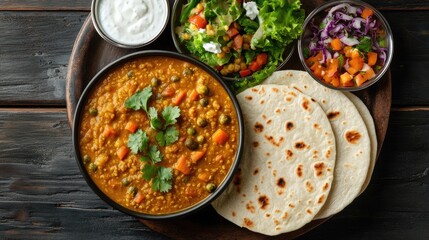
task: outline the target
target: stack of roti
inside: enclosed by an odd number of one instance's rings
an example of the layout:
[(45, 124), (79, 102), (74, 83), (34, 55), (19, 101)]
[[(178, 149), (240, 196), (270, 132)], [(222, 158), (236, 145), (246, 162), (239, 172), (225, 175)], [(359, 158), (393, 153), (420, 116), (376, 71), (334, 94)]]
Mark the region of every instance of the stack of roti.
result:
[(326, 88), (315, 81), (304, 71), (280, 71), (275, 73), (261, 85), (246, 90), (237, 96), (241, 107), (245, 124), (245, 140), (244, 153), (238, 170), (232, 183), (212, 205), (219, 214), (239, 226), (267, 235), (276, 235), (296, 230), (314, 219), (326, 218), (342, 210), (356, 198), (368, 185), (375, 164), (377, 145), (374, 123), (366, 106), (354, 95)]

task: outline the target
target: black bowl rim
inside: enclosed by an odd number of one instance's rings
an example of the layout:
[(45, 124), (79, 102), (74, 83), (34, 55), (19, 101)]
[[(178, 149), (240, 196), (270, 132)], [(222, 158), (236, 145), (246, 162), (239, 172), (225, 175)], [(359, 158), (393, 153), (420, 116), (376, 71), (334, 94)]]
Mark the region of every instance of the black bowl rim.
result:
[[(197, 57), (190, 53), (180, 42), (176, 33), (175, 32), (175, 28), (177, 27), (176, 20), (178, 17), (179, 9), (178, 11), (179, 4), (181, 4), (183, 0), (175, 0), (171, 11), (170, 22), (170, 28), (173, 41), (175, 47), (178, 52), (184, 54), (193, 58), (199, 61), (200, 61)], [(285, 55), (283, 61), (279, 63), (275, 70), (276, 71), (280, 70), (281, 69), (285, 66), (292, 56), (295, 50), (295, 48), (297, 40), (294, 40), (285, 47), (283, 55)], [(221, 78), (227, 81), (233, 82), (236, 81), (242, 81), (246, 79), (251, 79), (255, 78), (251, 75), (252, 76), (244, 77), (236, 77), (238, 78), (231, 77), (227, 77), (221, 76)], [(285, 54), (287, 51), (287, 55)]]
[[(350, 92), (363, 90), (371, 86), (380, 80), (388, 70), (392, 61), (394, 52), (394, 46), (393, 35), (392, 31), (388, 22), (385, 18), (376, 8), (369, 4), (365, 2), (358, 0), (332, 0), (322, 4), (313, 10), (306, 18), (303, 24), (303, 32), (300, 37), (298, 41), (298, 53), (299, 57), (304, 69), (308, 72), (313, 79), (324, 86), (334, 90), (345, 91), (350, 91)], [(381, 71), (378, 72), (375, 77), (358, 87), (336, 87), (332, 85), (328, 84), (323, 81), (318, 79), (307, 66), (303, 54), (302, 44), (304, 40), (304, 32), (306, 28), (309, 23), (316, 15), (325, 10), (329, 8), (342, 3), (348, 3), (354, 5), (367, 7), (372, 9), (375, 15), (380, 19), (383, 26), (386, 30), (387, 34), (386, 38), (389, 44), (386, 63), (385, 64)]]
[(168, 0), (161, 0), (166, 3), (166, 18), (162, 28), (161, 28), (159, 33), (152, 38), (152, 39), (148, 41), (143, 43), (133, 44), (127, 44), (116, 41), (114, 38), (110, 37), (100, 25), (99, 23), (98, 16), (98, 11), (97, 11), (99, 4), (99, 0), (92, 0), (91, 7), (91, 13), (90, 13), (93, 25), (97, 32), (104, 40), (113, 45), (119, 47), (129, 49), (141, 48), (150, 44), (157, 40), (162, 34), (165, 30), (169, 22), (169, 19), (171, 14), (170, 5), (170, 1)]
[[(73, 120), (72, 139), (75, 157), (80, 170), (86, 182), (99, 197), (114, 208), (122, 212), (135, 217), (149, 220), (166, 219), (184, 216), (199, 210), (207, 206), (221, 194), (232, 180), (237, 169), (243, 152), (244, 138), (244, 124), (240, 106), (234, 94), (216, 73), (208, 66), (192, 58), (179, 53), (159, 50), (147, 50), (129, 54), (118, 59), (109, 64), (97, 73), (88, 84), (85, 88), (77, 104)], [(155, 56), (163, 56), (177, 59), (191, 63), (203, 69), (211, 75), (223, 86), (233, 103), (235, 111), (237, 116), (239, 132), (237, 152), (233, 163), (228, 173), (216, 191), (204, 199), (192, 206), (172, 213), (156, 215), (141, 213), (122, 206), (111, 199), (98, 188), (91, 178), (86, 170), (81, 157), (79, 145), (79, 130), (81, 121), (81, 113), (89, 95), (97, 84), (102, 81), (103, 77), (116, 67), (128, 61), (138, 58), (154, 57)]]

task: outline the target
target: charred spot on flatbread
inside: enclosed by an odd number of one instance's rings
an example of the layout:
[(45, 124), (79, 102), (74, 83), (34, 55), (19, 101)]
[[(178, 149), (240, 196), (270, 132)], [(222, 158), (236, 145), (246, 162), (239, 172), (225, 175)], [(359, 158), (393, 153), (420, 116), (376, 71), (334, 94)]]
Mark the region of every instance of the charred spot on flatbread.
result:
[(249, 212), (254, 213), (255, 213), (255, 206), (254, 206), (252, 201), (250, 201), (246, 204), (246, 208)]
[(275, 113), (280, 114), (281, 112), (281, 111), (278, 107), (275, 111)]
[(255, 141), (252, 143), (253, 147), (257, 148), (259, 146), (259, 142)]
[(295, 127), (293, 122), (287, 122), (286, 125), (286, 130), (289, 131), (293, 129), (295, 128), (293, 127)]
[(348, 131), (345, 133), (345, 137), (347, 141), (348, 142), (352, 144), (357, 144), (362, 137), (362, 136), (359, 131), (354, 130), (350, 130), (352, 131)]
[(330, 111), (327, 115), (327, 116), (329, 120), (333, 120), (338, 117), (339, 117), (340, 113), (341, 112), (335, 111), (331, 112)]
[(291, 203), (288, 205), (290, 208), (295, 208), (295, 205)]
[(303, 91), (297, 87), (295, 86), (293, 86), (293, 88), (302, 93), (303, 93)]
[(325, 199), (325, 195), (323, 193), (319, 198), (317, 202), (319, 204), (323, 204), (323, 203)]
[(280, 91), (279, 90), (278, 88), (272, 88), (272, 91), (276, 93)]
[(241, 175), (241, 170), (242, 169), (238, 168), (234, 176), (233, 181), (233, 185), (237, 187), (236, 188), (237, 192), (240, 192), (241, 178), (242, 178)]
[(329, 184), (330, 183), (326, 182), (323, 187), (323, 191), (327, 191), (329, 188)]
[(294, 155), (294, 153), (290, 150), (286, 150), (286, 158), (287, 160), (291, 160)]
[(277, 186), (281, 188), (285, 188), (286, 184), (286, 180), (285, 182), (284, 178), (279, 178), (277, 181)]
[(236, 216), (236, 212), (234, 210), (232, 213), (233, 218), (234, 217)]
[(275, 140), (273, 136), (267, 135), (263, 136), (273, 145), (277, 147), (279, 147), (284, 141), (284, 137), (280, 137), (278, 141)]
[(282, 220), (286, 220), (288, 216), (288, 212), (284, 212), (284, 214), (282, 216)]
[(253, 175), (257, 175), (259, 172), (259, 168), (257, 168), (253, 171)]
[(245, 99), (249, 101), (253, 100), (253, 97), (251, 96), (245, 96)]
[(309, 111), (311, 110), (309, 104), (311, 103), (305, 98), (303, 98), (302, 106), (304, 110)]
[(299, 164), (296, 170), (296, 173), (298, 177), (302, 177), (303, 175), (303, 165), (301, 164)]
[(323, 162), (319, 162), (315, 164), (314, 165), (314, 170), (317, 177), (318, 177), (322, 176), (326, 167), (325, 163)]
[(307, 209), (306, 212), (311, 215), (312, 213), (313, 212), (309, 209)]
[(261, 133), (264, 129), (264, 127), (261, 123), (257, 122), (256, 122), (254, 126), (254, 131), (257, 133)]
[(266, 122), (268, 125), (272, 123), (272, 120), (270, 119)]
[(261, 209), (265, 210), (269, 204), (269, 198), (265, 195), (263, 195), (259, 197), (258, 200), (259, 204)]
[(308, 146), (303, 142), (296, 142), (295, 144), (295, 148), (299, 150), (302, 150)]
[(243, 221), (244, 225), (245, 226), (249, 228), (252, 228), (254, 225), (253, 221), (249, 220), (251, 219), (246, 218), (245, 217)]
[(314, 187), (311, 183), (310, 181), (306, 181), (305, 185), (307, 192), (311, 193), (312, 192), (314, 191)]

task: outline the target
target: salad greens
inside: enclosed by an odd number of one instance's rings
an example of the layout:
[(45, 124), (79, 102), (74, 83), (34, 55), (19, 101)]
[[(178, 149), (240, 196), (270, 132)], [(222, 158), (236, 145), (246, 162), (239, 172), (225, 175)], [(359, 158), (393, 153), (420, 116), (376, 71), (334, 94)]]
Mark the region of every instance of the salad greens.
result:
[[(181, 25), (176, 30), (180, 40), (193, 55), (212, 67), (217, 69), (222, 75), (233, 78), (246, 77), (243, 81), (237, 81), (232, 84), (233, 89), (237, 92), (260, 83), (274, 72), (278, 65), (283, 59), (283, 53), (288, 45), (300, 36), (305, 15), (299, 0), (273, 0), (269, 1), (259, 0), (250, 1), (236, 0), (189, 0), (184, 7), (180, 16)], [(251, 12), (258, 12), (257, 17), (251, 18)]]

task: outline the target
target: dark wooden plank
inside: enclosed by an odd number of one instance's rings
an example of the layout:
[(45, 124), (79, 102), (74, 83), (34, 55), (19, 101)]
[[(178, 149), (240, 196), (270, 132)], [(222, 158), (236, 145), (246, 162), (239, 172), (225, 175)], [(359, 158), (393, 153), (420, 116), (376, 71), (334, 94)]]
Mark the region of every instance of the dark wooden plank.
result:
[[(150, 231), (135, 219), (112, 209), (96, 196), (86, 184), (78, 169), (74, 159), (71, 141), (71, 132), (67, 122), (66, 109), (0, 109), (0, 191), (0, 238), (13, 239), (68, 239), (73, 238), (96, 239), (129, 239), (133, 238), (154, 239), (166, 239), (160, 235)], [(370, 186), (354, 203), (325, 223), (299, 239), (406, 239), (429, 239), (429, 205), (427, 201), (429, 194), (429, 166), (427, 160), (429, 156), (429, 148), (427, 140), (429, 133), (429, 108), (393, 110), (387, 137)]]
[[(76, 0), (72, 1), (68, 0), (55, 0), (57, 1), (49, 0), (0, 0), (0, 10), (66, 10), (90, 11), (91, 0)], [(429, 10), (429, 4), (427, 0), (421, 0), (405, 1), (399, 0), (385, 1), (369, 0), (365, 1), (377, 8), (383, 10)]]
[(126, 239), (132, 237), (139, 237), (147, 239), (165, 239), (160, 235), (153, 232), (135, 219), (112, 209), (94, 194), (84, 180), (80, 173), (74, 158), (71, 141), (71, 132), (66, 119), (66, 113), (64, 109), (48, 109), (36, 110), (32, 109), (8, 110), (1, 109), (0, 114), (0, 141), (1, 145), (0, 152), (0, 239), (69, 239), (73, 238), (92, 239)]
[(16, 105), (29, 104), (33, 105), (37, 104), (44, 105), (65, 105), (65, 79), (67, 66), (70, 53), (76, 36), (83, 22), (87, 16), (87, 12), (0, 12), (0, 105)]
[(89, 11), (91, 4), (91, 0), (72, 0), (74, 1), (66, 0), (9, 0), (0, 0), (0, 10), (43, 10), (47, 11), (52, 10), (65, 10), (72, 11), (70, 10), (79, 11)]

